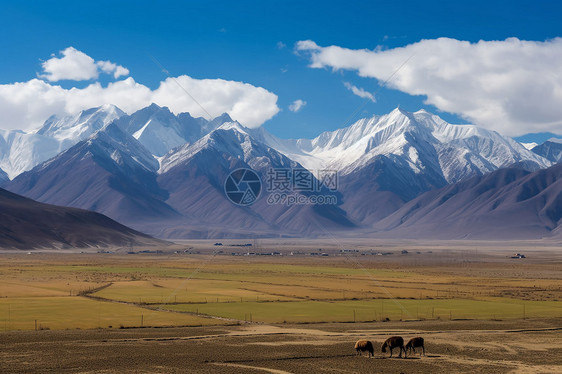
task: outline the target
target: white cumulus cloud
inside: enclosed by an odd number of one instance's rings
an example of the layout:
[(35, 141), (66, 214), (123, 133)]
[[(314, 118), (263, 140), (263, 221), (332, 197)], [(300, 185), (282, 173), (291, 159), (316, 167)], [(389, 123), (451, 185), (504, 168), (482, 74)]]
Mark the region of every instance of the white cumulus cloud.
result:
[(383, 82), (392, 77), (388, 82), (388, 86), (412, 95), (424, 95), (427, 103), (433, 105), (440, 110), (457, 114), (474, 123), (513, 136), (530, 132), (559, 131), (562, 124), (562, 54), (562, 37), (544, 41), (527, 41), (511, 38), (501, 41), (480, 41), (476, 43), (447, 38), (420, 41), (403, 47), (390, 49), (356, 50), (335, 46), (321, 47), (311, 40), (299, 41), (295, 47), (296, 52), (308, 54), (311, 68), (330, 68), (334, 70), (342, 69), (356, 71), (359, 76), (373, 78)]
[[(72, 88), (68, 89), (37, 79), (9, 84), (0, 85), (0, 112), (3, 116), (0, 120), (0, 128), (29, 130), (40, 126), (52, 114), (72, 114), (82, 110), (107, 104), (114, 104), (129, 114), (154, 102), (161, 106), (168, 106), (173, 113), (189, 112), (195, 116), (208, 117), (207, 111), (214, 117), (226, 112), (234, 119), (249, 127), (258, 127), (278, 113), (277, 96), (264, 88), (256, 87), (246, 83), (219, 79), (196, 79), (183, 75), (176, 78), (168, 78), (160, 83), (159, 87), (154, 90), (137, 82), (131, 77), (102, 86), (98, 81), (83, 88)], [(185, 92), (183, 88), (196, 99), (200, 106)]]
[(162, 106), (168, 106), (172, 112), (178, 113), (187, 111), (196, 116), (208, 117), (207, 112), (214, 117), (226, 112), (234, 119), (246, 126), (252, 128), (258, 127), (278, 113), (277, 96), (264, 88), (241, 82), (218, 79), (195, 79), (185, 75), (174, 78), (168, 78), (162, 82), (158, 88), (152, 92), (151, 101)]
[(126, 68), (122, 66), (116, 64), (109, 61), (100, 61), (96, 62), (96, 64), (104, 73), (109, 74), (113, 74), (114, 78), (116, 79), (122, 76), (125, 76), (129, 74), (129, 70)]
[(293, 101), (289, 106), (289, 110), (293, 112), (297, 112), (299, 111), (307, 104), (306, 101), (304, 101), (300, 99)]
[(69, 47), (59, 52), (63, 57), (52, 56), (49, 60), (45, 61), (41, 64), (43, 73), (38, 76), (52, 82), (63, 80), (73, 80), (77, 81), (97, 79), (100, 71), (107, 74), (113, 74), (115, 78), (128, 75), (130, 71), (124, 67), (108, 61), (96, 61), (91, 57), (73, 47)]
[(99, 82), (94, 82), (84, 87), (65, 88), (52, 82), (63, 79), (81, 80), (95, 79), (100, 71), (113, 75), (116, 79), (129, 73), (127, 69), (109, 61), (95, 61), (85, 54), (70, 47), (62, 52), (63, 57), (49, 60), (43, 63), (47, 80), (37, 79), (0, 85), (0, 128), (14, 130), (30, 130), (40, 127), (49, 116), (54, 114), (59, 115), (74, 114), (82, 110), (107, 104), (114, 104), (126, 112), (131, 113), (153, 103), (168, 107), (174, 113), (188, 112), (195, 116), (214, 117), (226, 112), (234, 119), (248, 127), (258, 127), (278, 113), (277, 95), (261, 87), (257, 87), (247, 83), (220, 79), (196, 79), (186, 75), (168, 78), (162, 81), (155, 90), (135, 81), (130, 77), (103, 85)]
[(362, 98), (368, 99), (373, 102), (376, 102), (374, 95), (367, 91), (362, 88), (357, 87), (354, 85), (348, 82), (344, 82), (344, 86), (348, 89), (354, 94)]

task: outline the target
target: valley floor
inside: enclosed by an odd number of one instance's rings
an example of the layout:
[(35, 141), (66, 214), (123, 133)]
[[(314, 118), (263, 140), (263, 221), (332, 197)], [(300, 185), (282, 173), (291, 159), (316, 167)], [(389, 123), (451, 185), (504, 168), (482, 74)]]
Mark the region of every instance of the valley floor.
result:
[[(221, 245), (208, 241), (184, 241), (161, 251), (125, 248), (106, 250), (44, 252), (0, 252), (0, 373), (42, 372), (49, 373), (172, 373), (176, 372), (211, 373), (249, 372), (290, 373), (332, 372), (419, 373), (453, 372), (488, 373), (551, 373), (562, 372), (562, 254), (554, 243), (405, 242), (293, 240), (225, 241)], [(388, 360), (380, 351), (380, 344), (391, 335), (402, 335), (405, 339), (422, 335), (426, 340), (427, 355)], [(363, 337), (375, 342), (375, 358), (355, 357), (354, 342)], [(527, 258), (512, 258), (516, 252), (525, 254)]]
[[(79, 331), (49, 331), (0, 333), (0, 373), (258, 373), (450, 373), (558, 373), (562, 371), (562, 328), (559, 320), (521, 320), (498, 322), (452, 321), (437, 321), (340, 324), (284, 325), (245, 324), (238, 326), (130, 329)], [(387, 336), (400, 335), (404, 337), (423, 336), (426, 342), (426, 355), (412, 354), (405, 359), (389, 356), (380, 352), (380, 346)], [(371, 339), (375, 346), (375, 354), (373, 358), (355, 356), (354, 342), (361, 338)]]

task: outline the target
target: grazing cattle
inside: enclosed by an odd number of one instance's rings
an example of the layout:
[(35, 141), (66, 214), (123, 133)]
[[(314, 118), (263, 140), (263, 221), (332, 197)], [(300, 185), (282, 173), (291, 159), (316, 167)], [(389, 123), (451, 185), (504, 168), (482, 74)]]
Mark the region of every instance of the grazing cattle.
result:
[(356, 352), (360, 355), (362, 355), (361, 351), (362, 352), (367, 350), (369, 354), (369, 357), (374, 356), (374, 348), (372, 342), (367, 340), (358, 340), (355, 345)]
[(390, 357), (392, 357), (393, 349), (396, 348), (400, 348), (400, 352), (399, 357), (402, 357), (402, 351), (404, 351), (404, 355), (406, 358), (406, 351), (404, 346), (404, 342), (403, 338), (398, 336), (394, 336), (387, 339), (382, 346), (382, 353), (386, 352), (386, 350), (387, 346), (390, 350)]
[(409, 352), (413, 350), (413, 351), (415, 355), (415, 348), (421, 347), (422, 349), (423, 354), (425, 357), (424, 339), (421, 337), (415, 337), (411, 339), (410, 339), (407, 344), (406, 343), (405, 349), (409, 351)]

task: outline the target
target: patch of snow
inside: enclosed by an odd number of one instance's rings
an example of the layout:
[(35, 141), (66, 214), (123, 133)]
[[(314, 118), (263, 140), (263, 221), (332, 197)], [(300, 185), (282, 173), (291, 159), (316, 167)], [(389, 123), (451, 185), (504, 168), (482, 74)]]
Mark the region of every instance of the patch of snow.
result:
[(550, 142), (557, 143), (559, 144), (562, 144), (562, 139), (556, 138), (551, 138), (547, 140)]
[(539, 144), (535, 142), (530, 142), (532, 143), (521, 143), (526, 149), (531, 150)]
[(141, 136), (150, 123), (151, 121), (150, 119), (143, 127), (131, 135), (138, 140)]

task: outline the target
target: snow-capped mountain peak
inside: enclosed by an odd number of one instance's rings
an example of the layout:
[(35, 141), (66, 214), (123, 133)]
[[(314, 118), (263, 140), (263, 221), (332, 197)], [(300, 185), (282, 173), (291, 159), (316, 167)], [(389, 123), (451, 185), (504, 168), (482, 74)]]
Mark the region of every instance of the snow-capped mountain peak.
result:
[(182, 113), (178, 115), (173, 114), (167, 107), (161, 107), (154, 103), (128, 116), (124, 116), (117, 121), (118, 125), (126, 132), (131, 135), (147, 148), (151, 153), (157, 157), (161, 157), (167, 154), (170, 150), (188, 143), (192, 143), (216, 128), (224, 122), (228, 122), (232, 121), (228, 115), (224, 114), (210, 121), (203, 118), (195, 118), (187, 113)]
[(378, 156), (400, 157), (416, 172), (431, 170), (446, 179), (448, 183), (461, 180), (469, 176), (483, 174), (518, 162), (529, 161), (539, 168), (549, 167), (551, 162), (531, 152), (514, 140), (489, 130), (472, 125), (457, 125), (449, 124), (438, 116), (422, 110), (413, 113), (397, 108), (385, 115), (361, 119), (348, 127), (323, 133), (313, 139), (283, 140), (262, 132), (261, 137), (267, 144), (283, 153), (311, 170), (326, 169), (339, 170), (341, 175), (346, 175), (367, 165)]
[[(160, 159), (160, 166), (159, 173), (165, 173), (176, 166), (181, 164), (193, 157), (197, 154), (205, 150), (211, 150), (219, 154), (239, 159), (245, 162), (254, 168), (258, 169), (262, 168), (261, 162), (268, 158), (279, 158), (279, 152), (273, 147), (267, 146), (260, 137), (261, 132), (246, 127), (235, 121), (224, 123), (219, 127), (192, 144), (186, 144), (172, 151), (164, 157)], [(288, 166), (290, 162), (288, 158), (284, 163)]]
[(55, 116), (51, 116), (37, 132), (37, 134), (42, 135), (56, 139), (62, 142), (64, 148), (67, 144), (70, 146), (88, 137), (103, 127), (126, 114), (114, 105), (106, 104), (102, 106), (81, 111), (78, 114), (61, 117)]
[(230, 120), (221, 124), (221, 125), (217, 127), (214, 131), (219, 130), (234, 130), (240, 133), (253, 136), (254, 130), (246, 127), (240, 124), (239, 122)]
[(36, 133), (26, 133), (19, 131), (0, 130), (0, 166), (12, 179), (23, 172), (31, 169), (38, 164), (58, 154), (90, 136), (108, 124), (125, 114), (120, 109), (113, 105), (103, 105), (103, 106), (82, 111), (74, 115), (60, 117), (56, 116), (51, 116)]
[(121, 130), (115, 123), (109, 123), (97, 132), (91, 137), (87, 141), (88, 146), (92, 149), (110, 156), (117, 164), (123, 166), (125, 158), (129, 158), (146, 169), (153, 171), (158, 170), (158, 161), (135, 139)]
[(176, 116), (166, 107), (161, 107), (155, 104), (151, 105), (136, 112), (129, 116), (124, 116), (117, 122), (123, 131), (131, 135), (147, 148), (154, 156), (163, 156), (171, 149), (186, 143), (186, 139), (182, 135), (183, 129)]
[(114, 105), (107, 104), (102, 106), (81, 111), (73, 115), (61, 116), (54, 115), (47, 119), (41, 128), (34, 132), (28, 133), (21, 131), (0, 130), (0, 169), (4, 170), (11, 179), (22, 173), (68, 149), (79, 142), (88, 138), (109, 124), (115, 122), (125, 132), (137, 140), (156, 157), (162, 157), (174, 148), (196, 141), (226, 122), (232, 122), (230, 116), (225, 113), (209, 121), (203, 118), (192, 117), (189, 113), (173, 114), (167, 107), (163, 107), (153, 104), (130, 115), (126, 114)]
[[(270, 168), (307, 168), (317, 176), (322, 169), (338, 170), (337, 206), (313, 206), (271, 207), (262, 199), (252, 207), (236, 209), (249, 228), (261, 227), (264, 221), (268, 231), (290, 227), (297, 232), (310, 223), (308, 217), (331, 217), (336, 221), (370, 225), (387, 216), (424, 192), (518, 163), (529, 169), (548, 167), (551, 162), (511, 139), (494, 132), (472, 125), (453, 125), (426, 111), (408, 112), (400, 107), (385, 115), (363, 118), (347, 127), (323, 133), (313, 139), (279, 139), (262, 127), (255, 129), (247, 128), (224, 114), (210, 121), (184, 113), (176, 115), (167, 108), (154, 104), (129, 115), (122, 115), (113, 121), (108, 119), (120, 113), (113, 107), (94, 108), (80, 113), (65, 121), (52, 117), (41, 130), (33, 134), (0, 131), (0, 162), (9, 161), (8, 166), (21, 168), (18, 160), (35, 160), (25, 150), (41, 150), (41, 156), (61, 147), (60, 139), (73, 139), (86, 134), (79, 129), (98, 129), (86, 139), (6, 184), (18, 192), (55, 203), (68, 204), (97, 210), (135, 222), (145, 220), (161, 230), (164, 225), (152, 219), (153, 211), (158, 211), (161, 217), (176, 220), (180, 214), (201, 225), (232, 221), (232, 205), (224, 198), (224, 181), (231, 171), (243, 167), (251, 167), (264, 177)], [(546, 150), (548, 155), (558, 156), (562, 154), (557, 143), (551, 142)], [(165, 228), (168, 236), (186, 229), (183, 221), (176, 227)], [(14, 150), (16, 145), (19, 159), (12, 158), (4, 150)]]

